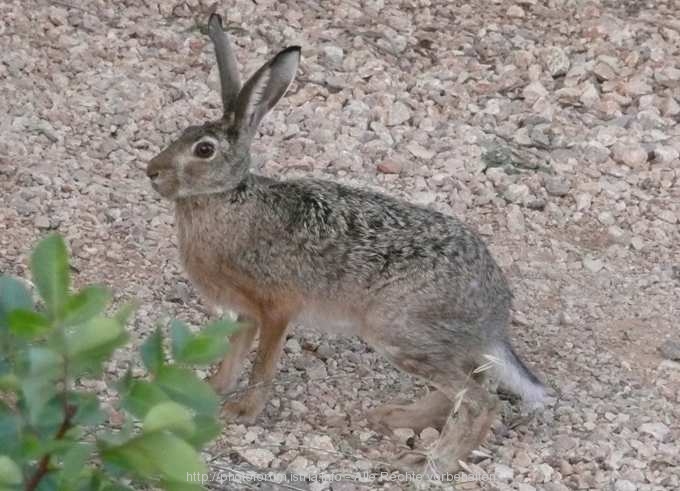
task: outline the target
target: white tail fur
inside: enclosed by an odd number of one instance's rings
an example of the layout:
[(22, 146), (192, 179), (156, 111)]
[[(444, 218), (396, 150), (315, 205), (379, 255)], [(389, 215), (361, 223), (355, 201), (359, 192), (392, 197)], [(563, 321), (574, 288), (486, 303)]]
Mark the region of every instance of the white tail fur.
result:
[(496, 379), (500, 382), (501, 386), (521, 397), (525, 404), (531, 407), (540, 407), (545, 399), (547, 392), (546, 387), (526, 366), (517, 355), (509, 344), (503, 343), (488, 353), (487, 357), (492, 363), (490, 370)]

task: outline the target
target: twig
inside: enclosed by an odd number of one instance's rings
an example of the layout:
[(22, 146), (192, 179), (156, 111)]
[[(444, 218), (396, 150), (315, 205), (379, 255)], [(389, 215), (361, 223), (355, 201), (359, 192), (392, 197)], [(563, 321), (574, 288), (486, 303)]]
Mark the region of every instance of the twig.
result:
[[(41, 480), (49, 471), (49, 465), (51, 457), (51, 453), (47, 453), (40, 459), (36, 471), (26, 485), (26, 491), (32, 491), (36, 489)], [(75, 414), (77, 409), (75, 405), (66, 404), (65, 409), (65, 416), (55, 436), (56, 441), (62, 439), (68, 430), (72, 427), (71, 420)]]

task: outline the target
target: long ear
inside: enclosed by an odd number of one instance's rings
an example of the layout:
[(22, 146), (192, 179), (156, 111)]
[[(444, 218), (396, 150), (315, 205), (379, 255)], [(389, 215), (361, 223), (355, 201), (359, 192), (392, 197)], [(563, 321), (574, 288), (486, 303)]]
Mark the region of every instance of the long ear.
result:
[(241, 88), (241, 83), (236, 60), (227, 34), (223, 29), (221, 15), (214, 13), (209, 17), (208, 28), (209, 36), (214, 45), (220, 78), (221, 92), (224, 112), (225, 116), (233, 111)]
[(264, 65), (246, 82), (237, 99), (235, 111), (235, 126), (241, 136), (252, 137), (262, 119), (284, 94), (293, 81), (300, 59), (300, 46), (291, 46), (278, 53), (273, 59)]

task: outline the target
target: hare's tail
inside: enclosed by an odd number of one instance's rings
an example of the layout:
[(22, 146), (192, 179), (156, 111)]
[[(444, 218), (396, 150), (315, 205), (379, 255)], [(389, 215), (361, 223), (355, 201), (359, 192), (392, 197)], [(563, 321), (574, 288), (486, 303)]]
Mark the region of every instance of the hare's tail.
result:
[(503, 387), (520, 396), (525, 403), (532, 407), (540, 407), (548, 393), (547, 387), (532, 372), (524, 363), (515, 352), (509, 342), (505, 341), (498, 345), (489, 353), (493, 360), (493, 370), (495, 377)]

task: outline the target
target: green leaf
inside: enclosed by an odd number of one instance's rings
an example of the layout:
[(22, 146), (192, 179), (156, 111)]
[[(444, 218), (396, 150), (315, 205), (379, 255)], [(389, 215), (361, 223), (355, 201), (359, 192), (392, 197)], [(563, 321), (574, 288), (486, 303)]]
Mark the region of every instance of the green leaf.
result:
[(23, 458), (29, 460), (38, 459), (47, 454), (59, 456), (66, 454), (76, 443), (75, 441), (62, 439), (54, 439), (40, 440), (37, 436), (36, 439), (30, 442), (30, 447), (24, 450)]
[(11, 456), (16, 456), (21, 447), (21, 435), (22, 421), (20, 417), (13, 412), (11, 408), (1, 401), (0, 402), (0, 439), (2, 451)]
[(239, 327), (235, 324), (226, 320), (221, 320), (211, 324), (204, 328), (194, 336), (183, 324), (171, 325), (173, 336), (173, 354), (177, 362), (194, 365), (213, 363), (224, 356), (228, 350), (229, 346), (228, 336), (234, 333)]
[(148, 337), (146, 341), (142, 345), (140, 349), (143, 362), (148, 371), (154, 374), (157, 373), (164, 362), (164, 355), (162, 343), (162, 333), (159, 326), (154, 333)]
[(122, 425), (119, 429), (113, 430), (104, 429), (97, 434), (97, 443), (102, 447), (110, 447), (119, 446), (123, 444), (139, 434), (134, 427), (135, 423), (131, 417), (124, 420)]
[(65, 304), (68, 298), (70, 283), (68, 255), (65, 243), (61, 236), (54, 234), (42, 240), (36, 247), (31, 257), (30, 264), (34, 283), (44, 302), (52, 318), (60, 318)]
[(40, 446), (40, 442), (38, 438), (34, 433), (30, 432), (24, 432), (21, 436), (20, 446), (22, 458), (36, 458), (40, 455), (39, 450)]
[(211, 364), (220, 359), (225, 355), (229, 347), (229, 342), (227, 338), (216, 340), (207, 337), (197, 336), (188, 343), (182, 353), (176, 360), (178, 362), (193, 365), (202, 365)]
[(213, 337), (228, 337), (230, 336), (244, 327), (242, 323), (238, 323), (227, 319), (220, 319), (209, 324), (201, 329), (201, 334)]
[(104, 422), (106, 418), (104, 413), (101, 409), (97, 395), (89, 392), (79, 392), (73, 391), (68, 393), (68, 402), (77, 408), (75, 413), (71, 420), (74, 425), (79, 425), (92, 426), (100, 424)]
[(51, 327), (49, 320), (41, 314), (30, 310), (17, 309), (10, 312), (7, 316), (10, 331), (15, 335), (27, 339), (33, 339), (47, 332)]
[(8, 327), (6, 315), (11, 311), (17, 309), (29, 310), (33, 308), (33, 304), (30, 293), (20, 280), (6, 276), (0, 276), (0, 332), (4, 329)]
[(16, 391), (20, 387), (19, 380), (15, 374), (11, 373), (0, 375), (0, 392), (5, 391)]
[(158, 404), (169, 400), (168, 396), (160, 387), (153, 383), (142, 380), (131, 380), (128, 385), (127, 389), (122, 394), (122, 407), (138, 418), (143, 419), (151, 408)]
[(185, 439), (197, 449), (202, 448), (205, 444), (213, 440), (222, 432), (223, 426), (218, 420), (213, 417), (199, 414), (194, 417), (195, 432), (190, 436)]
[(161, 478), (168, 481), (186, 482), (187, 474), (207, 472), (206, 466), (201, 460), (196, 450), (183, 440), (174, 434), (165, 431), (146, 433), (116, 447), (103, 448), (100, 453), (107, 464), (130, 470), (145, 478)]
[(112, 343), (119, 343), (124, 332), (124, 328), (116, 320), (103, 317), (97, 317), (84, 324), (68, 330), (66, 334), (66, 340), (67, 356), (74, 357), (91, 352), (99, 352), (103, 348), (108, 349)]
[(69, 298), (64, 308), (64, 318), (62, 322), (65, 326), (77, 325), (85, 322), (102, 313), (106, 308), (111, 299), (111, 293), (106, 289), (99, 286), (88, 286)]
[(39, 379), (34, 378), (22, 382), (22, 393), (28, 412), (29, 420), (30, 424), (35, 425), (41, 421), (39, 417), (45, 406), (56, 394), (56, 388), (53, 383), (46, 379)]
[(56, 380), (61, 376), (63, 370), (62, 365), (63, 361), (60, 355), (52, 350), (40, 347), (31, 347), (27, 353), (29, 371), (28, 375), (24, 378), (20, 380), (22, 393), (24, 402), (28, 411), (29, 421), (32, 425), (37, 425), (40, 421), (42, 412), (47, 403), (54, 398), (57, 392)]
[(123, 326), (127, 324), (130, 318), (138, 306), (138, 303), (134, 301), (129, 301), (119, 307), (118, 311), (112, 317)]
[(171, 322), (170, 327), (171, 344), (172, 348), (173, 357), (177, 360), (181, 357), (186, 345), (192, 339), (192, 334), (188, 326), (182, 321), (176, 319)]
[(40, 482), (36, 488), (36, 491), (63, 491), (59, 490), (57, 481), (56, 476), (52, 473), (47, 473), (40, 481)]
[(94, 453), (95, 449), (94, 445), (90, 443), (77, 442), (63, 455), (61, 471), (58, 474), (61, 487), (65, 489), (75, 489), (73, 485), (81, 475), (86, 462), (90, 456)]
[(217, 396), (209, 384), (197, 378), (191, 370), (180, 367), (167, 365), (160, 368), (155, 380), (161, 388), (166, 392), (171, 399), (193, 409), (198, 413), (212, 415), (216, 413), (219, 402)]
[(52, 437), (55, 435), (65, 419), (63, 399), (60, 394), (56, 394), (44, 404), (37, 416), (32, 423), (33, 428), (41, 439), (51, 441)]
[(20, 467), (9, 457), (5, 455), (0, 455), (0, 484), (9, 485), (18, 485), (22, 483), (23, 478)]
[(192, 412), (184, 406), (172, 401), (167, 401), (156, 405), (149, 411), (144, 419), (143, 424), (144, 432), (151, 432), (163, 430), (168, 430), (182, 437), (190, 437), (196, 429), (194, 424)]
[(62, 375), (62, 368), (63, 360), (61, 355), (55, 351), (48, 348), (40, 347), (31, 347), (28, 351), (29, 375), (39, 377), (50, 381), (54, 381)]
[(99, 373), (103, 361), (109, 358), (115, 349), (124, 344), (127, 336), (122, 325), (114, 319), (102, 317), (95, 317), (85, 323), (67, 330), (65, 339), (66, 353), (69, 359), (69, 369), (72, 374), (87, 372)]

